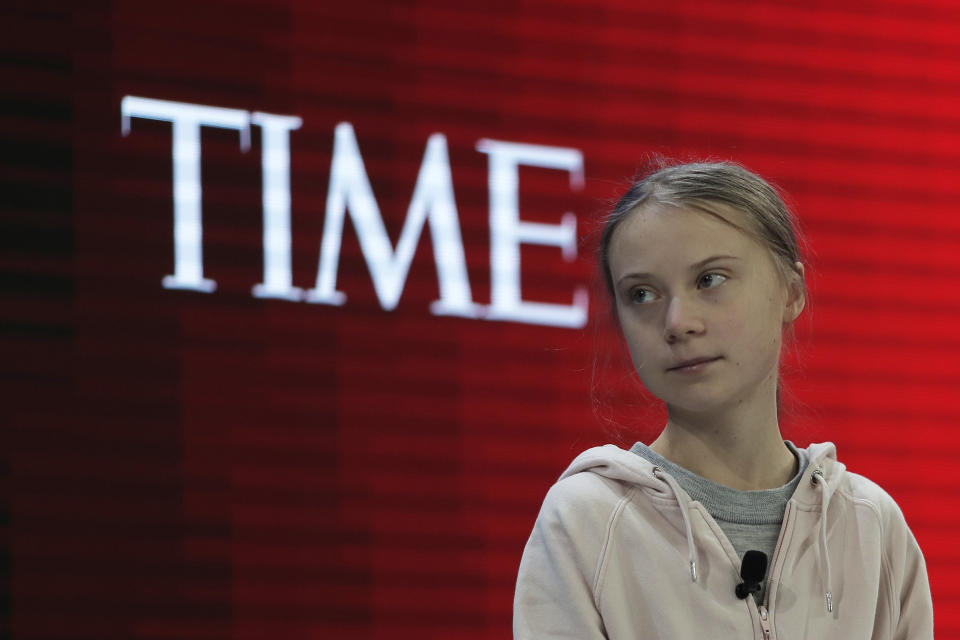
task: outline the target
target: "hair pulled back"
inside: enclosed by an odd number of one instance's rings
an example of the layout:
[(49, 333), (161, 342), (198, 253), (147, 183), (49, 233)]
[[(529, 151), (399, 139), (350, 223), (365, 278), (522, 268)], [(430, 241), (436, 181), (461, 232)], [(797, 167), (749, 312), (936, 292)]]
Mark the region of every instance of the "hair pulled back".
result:
[[(785, 281), (791, 273), (799, 273), (796, 263), (801, 261), (800, 238), (795, 217), (776, 190), (770, 183), (738, 164), (730, 161), (681, 163), (657, 158), (648, 172), (635, 178), (627, 191), (619, 200), (604, 221), (598, 251), (598, 265), (611, 300), (615, 300), (614, 287), (609, 261), (609, 249), (612, 237), (618, 228), (631, 213), (642, 206), (668, 206), (698, 210), (736, 227), (761, 242), (771, 253), (781, 279)], [(747, 228), (741, 227), (724, 215), (722, 206), (731, 207), (745, 214), (747, 219)]]

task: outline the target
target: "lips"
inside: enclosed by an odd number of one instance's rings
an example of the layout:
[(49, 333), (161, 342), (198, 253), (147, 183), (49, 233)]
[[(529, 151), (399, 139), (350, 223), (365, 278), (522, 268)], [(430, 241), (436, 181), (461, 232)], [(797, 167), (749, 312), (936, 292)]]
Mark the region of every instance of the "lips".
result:
[(691, 359), (680, 362), (667, 369), (669, 371), (675, 371), (694, 370), (698, 365), (702, 365), (721, 359), (720, 355), (715, 357), (704, 357)]

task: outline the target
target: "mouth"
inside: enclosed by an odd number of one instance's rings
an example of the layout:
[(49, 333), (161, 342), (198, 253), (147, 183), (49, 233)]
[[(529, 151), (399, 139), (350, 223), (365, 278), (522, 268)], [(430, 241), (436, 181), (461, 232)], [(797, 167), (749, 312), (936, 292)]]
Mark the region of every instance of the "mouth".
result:
[(706, 357), (687, 360), (679, 363), (667, 369), (668, 372), (686, 373), (691, 372), (697, 372), (706, 368), (709, 364), (721, 359), (721, 355), (716, 357)]

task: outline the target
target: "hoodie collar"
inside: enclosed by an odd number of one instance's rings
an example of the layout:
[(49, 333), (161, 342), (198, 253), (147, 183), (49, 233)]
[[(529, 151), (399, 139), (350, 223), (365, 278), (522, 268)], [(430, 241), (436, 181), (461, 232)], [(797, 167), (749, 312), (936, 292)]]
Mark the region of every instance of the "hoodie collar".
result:
[[(612, 479), (647, 488), (657, 493), (671, 495), (679, 504), (688, 546), (689, 569), (692, 581), (696, 582), (697, 549), (689, 513), (689, 497), (669, 474), (638, 455), (614, 445), (609, 444), (589, 449), (578, 456), (559, 477), (563, 478), (580, 472), (587, 471)], [(821, 515), (818, 530), (818, 559), (828, 612), (833, 613), (830, 559), (827, 544), (827, 522), (829, 502), (841, 480), (846, 466), (836, 460), (836, 448), (832, 442), (811, 444), (807, 449), (809, 463), (792, 498), (803, 507), (820, 507)]]
[[(653, 473), (654, 465), (634, 453), (611, 444), (588, 449), (577, 456), (560, 476), (562, 478), (584, 471), (589, 471), (605, 477), (652, 489), (659, 492), (664, 491), (664, 482)], [(830, 442), (810, 444), (807, 450), (809, 463), (801, 478), (801, 481), (793, 497), (804, 507), (820, 506), (822, 492), (812, 484), (811, 477), (815, 470), (820, 469), (827, 487), (832, 495), (841, 480), (846, 466), (836, 460), (836, 446)]]

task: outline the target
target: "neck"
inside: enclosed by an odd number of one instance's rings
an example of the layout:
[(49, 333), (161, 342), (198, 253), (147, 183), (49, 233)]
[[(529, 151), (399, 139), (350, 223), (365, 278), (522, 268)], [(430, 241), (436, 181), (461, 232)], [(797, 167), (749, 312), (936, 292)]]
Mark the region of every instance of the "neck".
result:
[(741, 403), (724, 411), (704, 413), (689, 412), (668, 407), (669, 419), (663, 431), (650, 447), (665, 458), (702, 477), (722, 485), (741, 490), (754, 490), (775, 488), (787, 483), (796, 474), (796, 460), (783, 441), (777, 419), (775, 390), (766, 403)]

